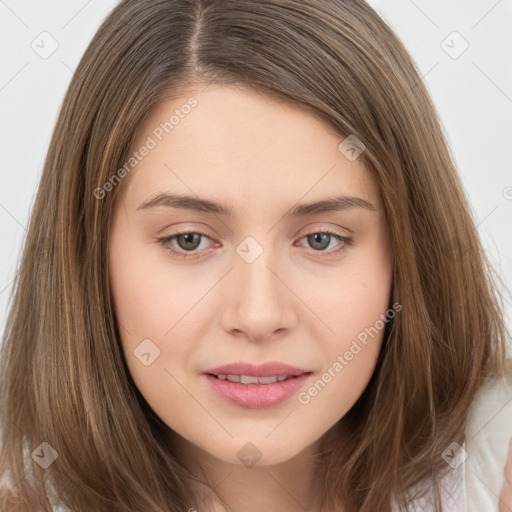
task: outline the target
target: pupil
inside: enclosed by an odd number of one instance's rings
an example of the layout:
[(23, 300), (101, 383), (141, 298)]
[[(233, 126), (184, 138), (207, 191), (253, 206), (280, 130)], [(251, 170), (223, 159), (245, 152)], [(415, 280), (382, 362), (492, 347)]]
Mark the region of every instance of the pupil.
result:
[[(310, 236), (314, 237), (313, 238), (313, 242), (311, 245), (315, 248), (322, 250), (324, 250), (329, 244), (330, 235), (325, 233), (316, 233)], [(320, 243), (321, 247), (316, 246), (314, 245), (318, 243)], [(321, 242), (323, 238), (324, 243)]]
[[(195, 249), (197, 247), (197, 243), (193, 242), (194, 237), (199, 238), (199, 235), (195, 233), (189, 233), (181, 235), (178, 239), (180, 245), (182, 249), (187, 250)], [(185, 240), (185, 244), (180, 243), (181, 242), (179, 241), (183, 239)], [(192, 244), (192, 248), (190, 245), (188, 244)]]

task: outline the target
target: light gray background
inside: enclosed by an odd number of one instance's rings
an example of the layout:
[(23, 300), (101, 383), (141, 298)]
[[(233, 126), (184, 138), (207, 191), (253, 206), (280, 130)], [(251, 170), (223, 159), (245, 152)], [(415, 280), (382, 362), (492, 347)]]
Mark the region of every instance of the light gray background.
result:
[[(478, 223), (478, 229), (492, 262), (510, 288), (512, 278), (512, 121), (512, 0), (445, 1), (440, 0), (369, 0), (371, 4), (397, 33), (416, 61), (439, 112), (445, 133)], [(54, 124), (64, 95), (77, 63), (103, 19), (118, 2), (110, 0), (38, 0), (0, 0), (0, 221), (1, 233), (0, 256), (0, 332), (4, 331), (6, 311), (14, 273)], [(512, 298), (506, 293), (507, 322), (511, 325)], [(50, 56), (44, 54), (58, 45)], [(459, 55), (467, 43), (469, 48)]]

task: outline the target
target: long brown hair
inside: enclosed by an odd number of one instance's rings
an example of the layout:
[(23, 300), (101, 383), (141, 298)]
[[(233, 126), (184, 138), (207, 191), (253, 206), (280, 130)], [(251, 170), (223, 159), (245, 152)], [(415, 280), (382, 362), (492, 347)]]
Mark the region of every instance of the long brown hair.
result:
[[(327, 469), (324, 496), (326, 505), (344, 504), (346, 512), (389, 511), (392, 496), (425, 479), (441, 476), (446, 464), (440, 455), (453, 440), (462, 444), (469, 407), (485, 379), (504, 375), (506, 333), (495, 275), (486, 258), (433, 105), (414, 64), (401, 42), (371, 7), (358, 0), (124, 0), (105, 19), (79, 63), (64, 100), (50, 144), (14, 286), (2, 345), (0, 375), (2, 511), (49, 510), (59, 500), (75, 512), (183, 511), (195, 506), (187, 471), (162, 443), (166, 426), (153, 414), (131, 379), (120, 348), (120, 337), (110, 296), (106, 251), (112, 213), (119, 186), (99, 199), (95, 193), (126, 162), (137, 130), (153, 106), (196, 83), (239, 83), (310, 109), (343, 137), (353, 133), (366, 147), (361, 157), (378, 181), (393, 246), (392, 301), (403, 306), (387, 331), (375, 373), (359, 400), (344, 418), (350, 430), (346, 442), (324, 455)], [(38, 451), (59, 456), (47, 469), (35, 463)]]

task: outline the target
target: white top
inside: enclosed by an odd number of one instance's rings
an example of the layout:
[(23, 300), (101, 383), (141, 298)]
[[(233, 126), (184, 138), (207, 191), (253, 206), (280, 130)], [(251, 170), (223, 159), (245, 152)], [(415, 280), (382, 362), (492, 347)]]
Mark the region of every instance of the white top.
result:
[(478, 400), (474, 403), (471, 415), (471, 420), (466, 431), (467, 437), (467, 448), (468, 453), (466, 475), (467, 512), (494, 512), (498, 510), (499, 504), (499, 497), (504, 481), (504, 470), (509, 449), (509, 444), (512, 439), (512, 361), (510, 359), (506, 378), (500, 382), (488, 384), (483, 388)]
[[(506, 377), (499, 381), (489, 381), (479, 391), (471, 407), (466, 428), (466, 440), (461, 447), (455, 443), (447, 447), (442, 456), (452, 468), (441, 483), (441, 499), (444, 512), (497, 512), (499, 508), (499, 498), (505, 477), (504, 471), (509, 449), (509, 443), (512, 439), (512, 360), (509, 359)], [(435, 512), (432, 488), (424, 498), (411, 502), (411, 512)], [(423, 486), (417, 485), (410, 491), (410, 495)]]

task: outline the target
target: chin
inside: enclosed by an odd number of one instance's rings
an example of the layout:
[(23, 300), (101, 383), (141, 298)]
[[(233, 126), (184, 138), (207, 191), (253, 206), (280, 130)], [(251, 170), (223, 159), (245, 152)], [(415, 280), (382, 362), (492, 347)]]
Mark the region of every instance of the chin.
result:
[(235, 439), (230, 441), (229, 446), (219, 447), (218, 445), (207, 451), (213, 456), (227, 463), (241, 466), (252, 467), (260, 467), (278, 465), (288, 461), (299, 455), (303, 448), (303, 444), (300, 446), (289, 446), (283, 447), (281, 440), (272, 440), (265, 437), (269, 434), (267, 433), (260, 438), (253, 436), (251, 438), (240, 440)]

